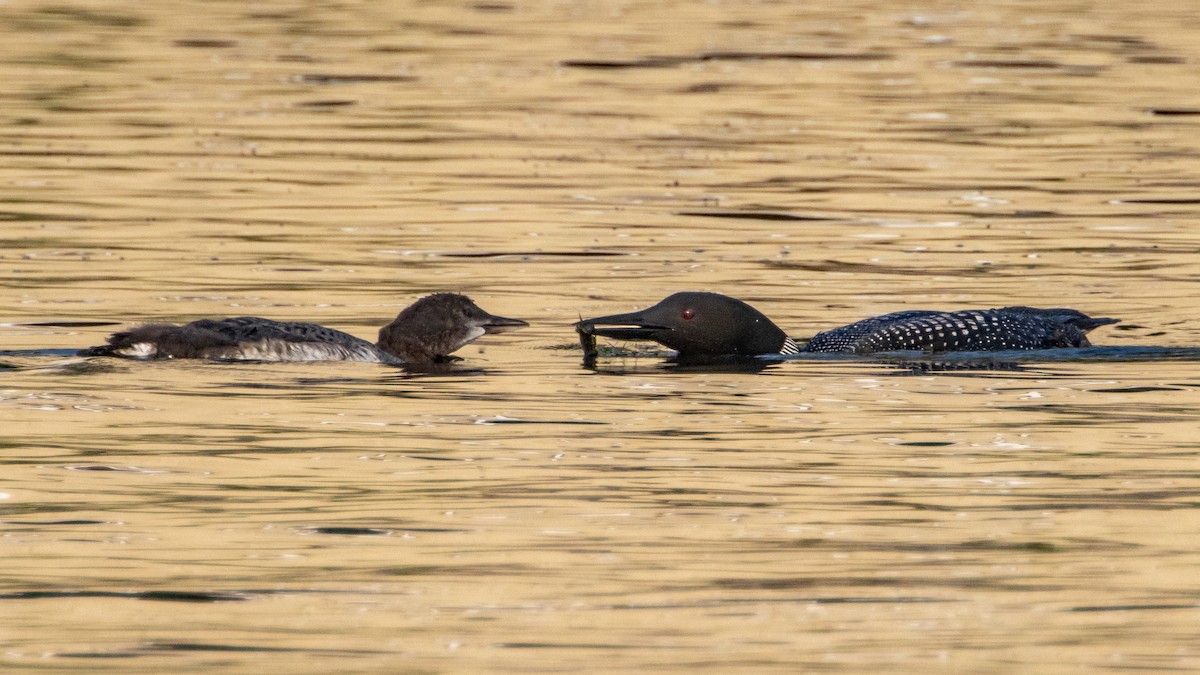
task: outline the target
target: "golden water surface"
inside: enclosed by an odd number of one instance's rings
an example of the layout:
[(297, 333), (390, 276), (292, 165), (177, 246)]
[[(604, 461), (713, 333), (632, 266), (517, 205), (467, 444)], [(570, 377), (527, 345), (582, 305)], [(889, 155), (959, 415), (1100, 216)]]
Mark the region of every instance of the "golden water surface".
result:
[[(14, 1), (0, 6), (0, 602), (0, 664), (38, 671), (650, 672), (836, 671), (1049, 672), (1200, 669), (1200, 363), (1193, 361), (1063, 361), (1002, 370), (914, 374), (882, 364), (817, 361), (778, 362), (759, 374), (665, 369), (657, 356), (602, 359), (599, 370), (584, 370), (570, 325), (577, 318), (641, 308), (676, 290), (714, 290), (749, 300), (798, 338), (882, 311), (1060, 305), (1123, 320), (1094, 334), (1097, 345), (1200, 346), (1200, 7), (1186, 0), (735, 2), (488, 0), (444, 2)], [(489, 311), (530, 321), (528, 330), (480, 339), (450, 373), (423, 376), (373, 364), (146, 363), (71, 356), (123, 324), (242, 314), (317, 322), (367, 337), (418, 296), (441, 290), (467, 293)]]

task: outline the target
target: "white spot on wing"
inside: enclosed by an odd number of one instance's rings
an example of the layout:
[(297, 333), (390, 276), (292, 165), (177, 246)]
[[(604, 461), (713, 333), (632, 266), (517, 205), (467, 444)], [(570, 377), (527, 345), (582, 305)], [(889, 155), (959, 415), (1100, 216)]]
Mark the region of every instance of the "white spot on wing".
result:
[(117, 355), (134, 358), (153, 358), (157, 353), (157, 349), (154, 344), (147, 342), (132, 343), (128, 348), (114, 351)]

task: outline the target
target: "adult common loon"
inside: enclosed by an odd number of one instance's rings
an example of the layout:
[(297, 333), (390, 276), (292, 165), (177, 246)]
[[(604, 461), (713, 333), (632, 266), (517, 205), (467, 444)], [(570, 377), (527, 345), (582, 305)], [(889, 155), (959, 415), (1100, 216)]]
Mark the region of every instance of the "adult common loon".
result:
[(815, 352), (836, 352), (865, 354), (894, 351), (916, 351), (933, 352), (1023, 350), (1091, 346), (1085, 333), (1099, 326), (1116, 323), (1118, 319), (1092, 318), (1074, 309), (1040, 309), (1020, 306), (981, 310), (945, 311), (913, 310), (881, 315), (820, 333), (801, 346), (755, 308), (735, 298), (708, 292), (679, 292), (651, 307), (638, 311), (581, 320), (574, 326), (581, 336), (598, 336), (627, 340), (651, 340), (677, 351), (679, 360), (694, 360), (725, 356), (745, 356)]
[(192, 358), (226, 360), (283, 361), (363, 361), (415, 367), (426, 367), (449, 358), (451, 353), (485, 334), (506, 332), (528, 326), (525, 321), (492, 315), (480, 308), (466, 296), (452, 293), (439, 293), (424, 297), (402, 311), (392, 322), (380, 329), (378, 342), (374, 344), (346, 333), (315, 324), (277, 321), (256, 317), (245, 317), (199, 320), (184, 325), (148, 324), (111, 335), (106, 344), (79, 351), (80, 356), (114, 356), (150, 359)]

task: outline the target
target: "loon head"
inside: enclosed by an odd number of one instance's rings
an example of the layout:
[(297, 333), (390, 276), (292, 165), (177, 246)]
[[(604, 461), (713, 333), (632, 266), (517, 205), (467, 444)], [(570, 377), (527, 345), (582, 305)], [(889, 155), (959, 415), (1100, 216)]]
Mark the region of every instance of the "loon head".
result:
[(430, 364), (445, 360), (453, 352), (485, 334), (501, 333), (529, 326), (525, 321), (493, 315), (480, 308), (466, 296), (452, 293), (439, 293), (424, 297), (405, 309), (389, 324), (380, 330), (378, 347), (413, 365)]
[(718, 357), (748, 357), (762, 354), (779, 353), (787, 338), (786, 334), (764, 315), (744, 302), (721, 294), (706, 292), (680, 292), (669, 296), (654, 306), (639, 311), (580, 320), (575, 326), (578, 332), (623, 340), (649, 340), (678, 351), (680, 360), (700, 360)]

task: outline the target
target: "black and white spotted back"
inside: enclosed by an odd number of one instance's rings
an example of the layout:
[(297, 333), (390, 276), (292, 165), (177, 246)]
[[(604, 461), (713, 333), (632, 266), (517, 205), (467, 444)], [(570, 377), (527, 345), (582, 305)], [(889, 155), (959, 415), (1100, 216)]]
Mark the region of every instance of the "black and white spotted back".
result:
[(1019, 306), (995, 309), (948, 312), (919, 310), (898, 312), (867, 319), (815, 335), (804, 347), (804, 352), (835, 352), (868, 353), (894, 351), (919, 351), (932, 352), (1021, 350), (1091, 346), (1085, 334), (1098, 326), (1115, 323), (1116, 319), (1094, 318), (1072, 309), (1039, 309)]

